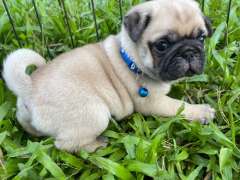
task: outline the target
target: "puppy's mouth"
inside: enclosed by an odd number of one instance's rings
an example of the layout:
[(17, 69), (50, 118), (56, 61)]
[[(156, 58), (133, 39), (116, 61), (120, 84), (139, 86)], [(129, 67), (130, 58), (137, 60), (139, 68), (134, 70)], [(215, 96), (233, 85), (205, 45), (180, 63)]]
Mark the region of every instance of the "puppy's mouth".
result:
[(200, 58), (196, 57), (192, 57), (190, 60), (182, 57), (176, 57), (172, 58), (165, 68), (159, 72), (159, 75), (161, 79), (165, 81), (169, 81), (176, 80), (183, 77), (197, 75), (195, 74), (200, 74), (203, 72), (204, 66), (204, 60), (200, 60)]
[(174, 45), (165, 52), (160, 52), (153, 48), (151, 49), (154, 60), (155, 61), (154, 68), (155, 75), (160, 79), (164, 81), (171, 81), (179, 79), (187, 76), (191, 76), (202, 73), (204, 69), (204, 50), (203, 44), (197, 41), (193, 40), (185, 40), (180, 42), (179, 42)]

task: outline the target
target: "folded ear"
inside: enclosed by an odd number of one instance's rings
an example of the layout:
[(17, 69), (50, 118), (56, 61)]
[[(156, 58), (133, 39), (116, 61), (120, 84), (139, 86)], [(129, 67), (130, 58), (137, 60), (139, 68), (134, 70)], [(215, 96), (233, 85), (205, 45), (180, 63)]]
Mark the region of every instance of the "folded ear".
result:
[(213, 33), (212, 24), (210, 19), (206, 16), (204, 16), (205, 25), (208, 31), (208, 37), (211, 37)]
[(149, 15), (144, 15), (139, 12), (133, 12), (124, 17), (124, 25), (131, 39), (135, 42), (137, 42), (141, 37), (144, 31), (147, 27), (149, 24), (151, 20), (151, 16)]

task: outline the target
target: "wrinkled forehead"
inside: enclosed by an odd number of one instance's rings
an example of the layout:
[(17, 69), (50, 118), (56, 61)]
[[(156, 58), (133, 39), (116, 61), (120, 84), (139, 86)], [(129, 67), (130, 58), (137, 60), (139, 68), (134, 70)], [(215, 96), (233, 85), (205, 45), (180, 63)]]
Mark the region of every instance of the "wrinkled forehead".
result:
[(197, 36), (199, 33), (199, 31), (205, 32), (207, 35), (207, 30), (205, 24), (202, 13), (196, 2), (189, 0), (157, 0), (154, 2), (154, 6), (151, 13), (151, 22), (150, 26), (146, 30), (144, 39), (148, 40), (153, 41), (162, 36), (166, 35), (170, 33), (180, 37), (193, 36)]

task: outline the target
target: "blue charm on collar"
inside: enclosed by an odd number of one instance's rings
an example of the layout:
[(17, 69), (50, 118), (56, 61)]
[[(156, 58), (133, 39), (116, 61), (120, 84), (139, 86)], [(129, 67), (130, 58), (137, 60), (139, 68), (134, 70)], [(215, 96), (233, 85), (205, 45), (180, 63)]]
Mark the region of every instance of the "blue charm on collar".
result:
[[(127, 65), (129, 69), (133, 72), (138, 75), (143, 73), (138, 67), (135, 62), (134, 62), (132, 57), (130, 57), (126, 51), (122, 48), (120, 48), (120, 54), (122, 58)], [(138, 91), (139, 96), (143, 97), (147, 97), (149, 94), (149, 92), (147, 88), (142, 86), (141, 85)]]
[(149, 92), (147, 88), (141, 86), (138, 91), (138, 94), (142, 97), (147, 97), (149, 94)]

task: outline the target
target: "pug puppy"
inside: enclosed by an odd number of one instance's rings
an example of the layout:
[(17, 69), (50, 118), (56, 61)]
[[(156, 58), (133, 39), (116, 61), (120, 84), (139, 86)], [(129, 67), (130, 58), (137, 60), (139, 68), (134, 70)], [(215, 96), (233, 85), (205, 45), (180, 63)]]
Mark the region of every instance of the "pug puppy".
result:
[[(97, 137), (107, 128), (111, 117), (121, 120), (136, 111), (146, 115), (154, 115), (170, 117), (176, 115), (178, 109), (184, 105), (183, 115), (191, 121), (196, 120), (205, 123), (214, 118), (215, 111), (208, 104), (194, 105), (167, 96), (172, 83), (176, 80), (184, 77), (202, 73), (204, 68), (204, 39), (212, 34), (211, 26), (208, 20), (203, 14), (195, 0), (153, 0), (138, 5), (132, 8), (124, 18), (121, 32), (116, 35), (112, 35), (101, 42), (84, 46), (62, 54), (47, 64), (44, 58), (32, 50), (22, 49), (16, 51), (9, 55), (4, 63), (3, 75), (8, 86), (17, 96), (17, 118), (20, 123), (29, 133), (39, 136), (51, 136), (55, 138), (55, 144), (57, 148), (72, 152), (77, 151), (81, 148), (91, 152), (101, 146), (105, 146), (106, 142)], [(39, 68), (30, 75), (25, 72), (27, 67), (34, 64)]]

